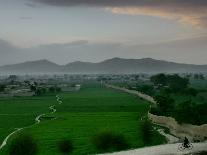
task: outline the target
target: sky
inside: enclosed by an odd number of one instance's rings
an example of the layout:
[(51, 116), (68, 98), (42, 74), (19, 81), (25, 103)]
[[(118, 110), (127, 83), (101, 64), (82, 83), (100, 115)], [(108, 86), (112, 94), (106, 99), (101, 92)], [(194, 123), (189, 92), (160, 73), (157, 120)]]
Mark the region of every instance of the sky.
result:
[(128, 58), (135, 58), (139, 59), (148, 57), (158, 59), (183, 63), (202, 64), (207, 64), (207, 0), (111, 0), (0, 0), (0, 65), (13, 64), (26, 61), (45, 59), (52, 61), (59, 64), (65, 64), (75, 61), (82, 61), (97, 62), (115, 57)]

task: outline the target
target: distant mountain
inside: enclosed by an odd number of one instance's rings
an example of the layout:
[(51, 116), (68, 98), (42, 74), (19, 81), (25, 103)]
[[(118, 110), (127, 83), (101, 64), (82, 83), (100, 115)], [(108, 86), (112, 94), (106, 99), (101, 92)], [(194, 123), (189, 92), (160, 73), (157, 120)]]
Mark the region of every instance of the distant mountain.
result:
[(0, 67), (0, 72), (15, 73), (68, 73), (75, 74), (73, 73), (82, 74), (80, 73), (87, 74), (101, 74), (105, 73), (108, 74), (112, 73), (117, 74), (142, 73), (158, 73), (163, 72), (167, 73), (190, 72), (207, 72), (207, 65), (202, 65), (184, 64), (165, 61), (161, 60), (157, 60), (149, 58), (137, 59), (132, 59), (112, 58), (114, 59), (109, 59), (98, 63), (84, 62), (80, 62), (80, 61), (69, 63), (65, 65), (62, 66), (54, 63), (47, 60), (42, 60), (20, 63), (21, 64), (8, 65)]
[(0, 72), (13, 73), (44, 73), (59, 72), (60, 69), (61, 71), (61, 66), (58, 65), (54, 63), (44, 59), (42, 60), (34, 61), (30, 61), (22, 63), (10, 65), (7, 65), (0, 67)]

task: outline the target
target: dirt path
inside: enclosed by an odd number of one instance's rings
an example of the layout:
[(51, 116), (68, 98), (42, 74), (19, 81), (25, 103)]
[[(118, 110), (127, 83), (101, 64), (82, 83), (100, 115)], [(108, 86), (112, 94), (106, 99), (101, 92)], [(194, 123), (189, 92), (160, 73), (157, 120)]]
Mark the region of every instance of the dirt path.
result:
[[(36, 124), (39, 124), (41, 121), (41, 117), (47, 114), (42, 114), (38, 115), (35, 119), (35, 121), (36, 123), (29, 126), (15, 129), (15, 131), (14, 131), (7, 136), (3, 141), (0, 147), (0, 150), (2, 150), (4, 146), (6, 146), (8, 139), (12, 136), (18, 132), (22, 130), (30, 127)], [(51, 110), (51, 114), (55, 113), (56, 111), (55, 105), (53, 105), (48, 108)], [(57, 95), (56, 94), (56, 99), (59, 104), (62, 104), (62, 102), (59, 96)]]
[(106, 84), (105, 85), (106, 87), (110, 88), (124, 92), (134, 95), (135, 95), (145, 100), (154, 104), (156, 104), (156, 102), (153, 97), (150, 96), (140, 92), (134, 90), (130, 90), (128, 89), (112, 85)]
[(193, 143), (193, 147), (194, 146), (192, 150), (180, 151), (178, 149), (178, 145), (179, 147), (180, 143), (175, 143), (177, 144), (170, 144), (155, 146), (142, 148), (133, 150), (118, 152), (106, 154), (103, 155), (184, 155), (191, 154), (204, 151), (207, 151), (207, 144), (205, 143)]

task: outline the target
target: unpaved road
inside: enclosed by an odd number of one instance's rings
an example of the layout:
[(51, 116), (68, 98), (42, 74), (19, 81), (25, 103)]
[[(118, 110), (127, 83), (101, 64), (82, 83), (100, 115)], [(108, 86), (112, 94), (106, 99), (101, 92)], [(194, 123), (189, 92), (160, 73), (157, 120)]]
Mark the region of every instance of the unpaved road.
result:
[(193, 147), (194, 146), (192, 150), (179, 151), (178, 149), (178, 145), (181, 143), (175, 143), (177, 144), (172, 144), (160, 145), (156, 146), (148, 147), (132, 150), (119, 152), (104, 154), (105, 155), (188, 155), (199, 152), (206, 151), (207, 151), (207, 143), (193, 143)]

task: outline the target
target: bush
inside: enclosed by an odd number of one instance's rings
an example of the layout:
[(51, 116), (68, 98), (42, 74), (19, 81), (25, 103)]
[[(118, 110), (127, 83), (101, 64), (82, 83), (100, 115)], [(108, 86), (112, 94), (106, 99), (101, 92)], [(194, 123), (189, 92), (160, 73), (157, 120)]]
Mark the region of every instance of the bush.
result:
[(129, 148), (129, 146), (124, 136), (123, 135), (114, 133), (110, 131), (104, 131), (106, 132), (102, 132), (94, 136), (93, 141), (93, 143), (98, 150), (107, 152), (114, 151), (118, 151), (123, 150)]
[(58, 144), (58, 147), (59, 151), (63, 154), (68, 154), (72, 153), (73, 149), (74, 149), (73, 145), (71, 141), (67, 139), (63, 139), (65, 140), (61, 140)]
[(18, 136), (14, 139), (12, 141), (9, 147), (9, 154), (12, 155), (36, 155), (38, 152), (38, 147), (36, 142), (31, 135), (23, 134), (22, 134)]
[(142, 125), (142, 129), (143, 139), (144, 145), (149, 145), (153, 142), (151, 142), (153, 134), (153, 128), (152, 123), (148, 120), (144, 120)]

